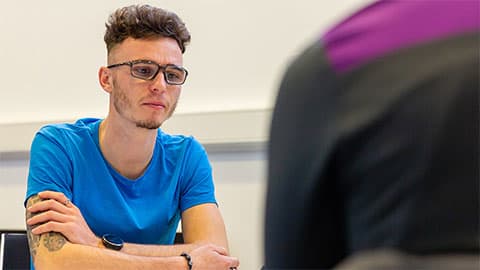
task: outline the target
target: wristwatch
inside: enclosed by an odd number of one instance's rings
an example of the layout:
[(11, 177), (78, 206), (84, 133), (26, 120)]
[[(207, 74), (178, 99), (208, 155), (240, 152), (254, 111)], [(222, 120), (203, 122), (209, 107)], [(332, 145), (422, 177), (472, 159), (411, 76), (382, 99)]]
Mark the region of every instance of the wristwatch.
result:
[(102, 242), (105, 247), (109, 249), (116, 250), (121, 250), (124, 244), (124, 241), (119, 237), (115, 235), (111, 234), (104, 234), (102, 237)]

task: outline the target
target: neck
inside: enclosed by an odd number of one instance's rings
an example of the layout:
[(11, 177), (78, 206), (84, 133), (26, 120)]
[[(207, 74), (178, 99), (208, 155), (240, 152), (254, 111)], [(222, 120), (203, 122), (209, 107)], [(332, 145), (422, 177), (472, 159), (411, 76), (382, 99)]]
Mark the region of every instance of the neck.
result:
[(128, 126), (117, 124), (108, 117), (100, 124), (99, 131), (99, 143), (101, 151), (104, 157), (115, 170), (127, 178), (131, 179), (135, 179), (142, 175), (149, 163), (152, 157), (157, 134), (157, 129), (151, 130), (137, 127), (132, 122)]

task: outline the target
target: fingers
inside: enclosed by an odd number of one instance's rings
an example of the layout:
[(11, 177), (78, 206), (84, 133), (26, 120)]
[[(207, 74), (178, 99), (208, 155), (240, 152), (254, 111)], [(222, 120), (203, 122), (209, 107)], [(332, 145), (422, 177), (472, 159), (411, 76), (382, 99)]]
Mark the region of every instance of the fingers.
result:
[(224, 256), (228, 256), (229, 255), (227, 250), (224, 248), (220, 246), (214, 245), (210, 245), (213, 250), (218, 253)]
[(34, 234), (38, 235), (49, 232), (56, 232), (63, 233), (65, 230), (65, 224), (63, 223), (51, 221), (46, 223), (36, 226), (38, 227), (33, 228), (31, 232)]
[(60, 192), (50, 191), (45, 191), (38, 193), (39, 198), (43, 200), (35, 204), (27, 209), (29, 211), (34, 213), (41, 211), (52, 210), (57, 211), (63, 213), (67, 213), (66, 208), (70, 208), (75, 207), (70, 201), (64, 194)]
[(46, 211), (32, 217), (26, 221), (28, 226), (32, 226), (36, 224), (49, 222), (50, 221), (56, 222), (65, 223), (69, 221), (69, 216), (61, 214), (61, 213), (53, 211)]
[(230, 266), (230, 270), (237, 270), (238, 266), (239, 268), (240, 263), (238, 258), (233, 257), (229, 257), (231, 260), (229, 268)]
[(48, 199), (52, 199), (57, 201), (63, 204), (68, 207), (70, 204), (70, 200), (64, 194), (60, 192), (50, 191), (45, 191), (38, 193), (38, 194), (40, 198), (45, 200)]
[[(26, 209), (30, 212), (36, 214), (26, 221), (28, 226), (38, 225), (35, 229), (32, 230), (32, 233), (36, 234), (45, 232), (45, 228), (49, 228), (55, 224), (65, 223), (70, 221), (69, 215), (72, 214), (72, 210), (69, 209), (74, 206), (63, 193), (59, 192), (47, 191), (42, 192), (38, 193), (38, 197), (43, 199)], [(60, 201), (62, 200), (68, 204), (66, 205)], [(56, 225), (54, 227), (58, 229)], [(43, 224), (41, 226), (38, 224)]]
[(237, 268), (239, 265), (239, 261), (237, 258), (223, 255), (220, 253), (225, 253), (225, 249), (217, 246), (213, 244), (206, 244), (192, 250), (190, 254), (194, 263), (194, 269), (222, 269), (229, 270)]
[(31, 207), (27, 208), (28, 211), (33, 213), (46, 211), (50, 210), (65, 214), (68, 212), (68, 208), (69, 208), (74, 205), (70, 203), (69, 202), (69, 206), (66, 206), (58, 201), (53, 199), (46, 199), (31, 206)]
[(238, 258), (235, 257), (225, 256), (222, 255), (223, 259), (226, 261), (229, 270), (237, 270), (237, 267), (238, 269), (240, 263)]
[(229, 256), (227, 251), (225, 248), (212, 244), (208, 244), (200, 248), (205, 248), (216, 253), (217, 258), (221, 258), (222, 261), (227, 264), (229, 270), (233, 270), (239, 267), (239, 260), (238, 258)]

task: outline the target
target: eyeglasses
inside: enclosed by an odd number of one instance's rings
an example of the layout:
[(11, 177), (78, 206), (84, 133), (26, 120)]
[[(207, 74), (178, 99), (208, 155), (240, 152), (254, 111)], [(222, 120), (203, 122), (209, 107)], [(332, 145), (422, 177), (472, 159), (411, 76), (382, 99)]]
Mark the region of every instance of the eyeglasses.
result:
[(171, 64), (166, 65), (162, 66), (157, 63), (153, 61), (147, 60), (135, 60), (107, 66), (107, 68), (113, 68), (121, 66), (126, 65), (130, 66), (131, 76), (141, 79), (146, 80), (154, 80), (160, 71), (162, 71), (165, 80), (167, 84), (174, 85), (181, 85), (185, 82), (188, 72), (185, 68)]

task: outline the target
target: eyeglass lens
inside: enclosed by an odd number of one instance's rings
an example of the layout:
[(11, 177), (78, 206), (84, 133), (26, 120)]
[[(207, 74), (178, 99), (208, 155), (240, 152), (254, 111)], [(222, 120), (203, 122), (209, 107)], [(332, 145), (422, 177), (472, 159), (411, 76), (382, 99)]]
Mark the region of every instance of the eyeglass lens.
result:
[(169, 66), (161, 67), (156, 64), (148, 63), (134, 63), (131, 68), (132, 75), (138, 78), (148, 80), (152, 80), (157, 74), (162, 67), (164, 76), (166, 81), (170, 84), (181, 84), (185, 81), (186, 75), (185, 70), (175, 66)]

